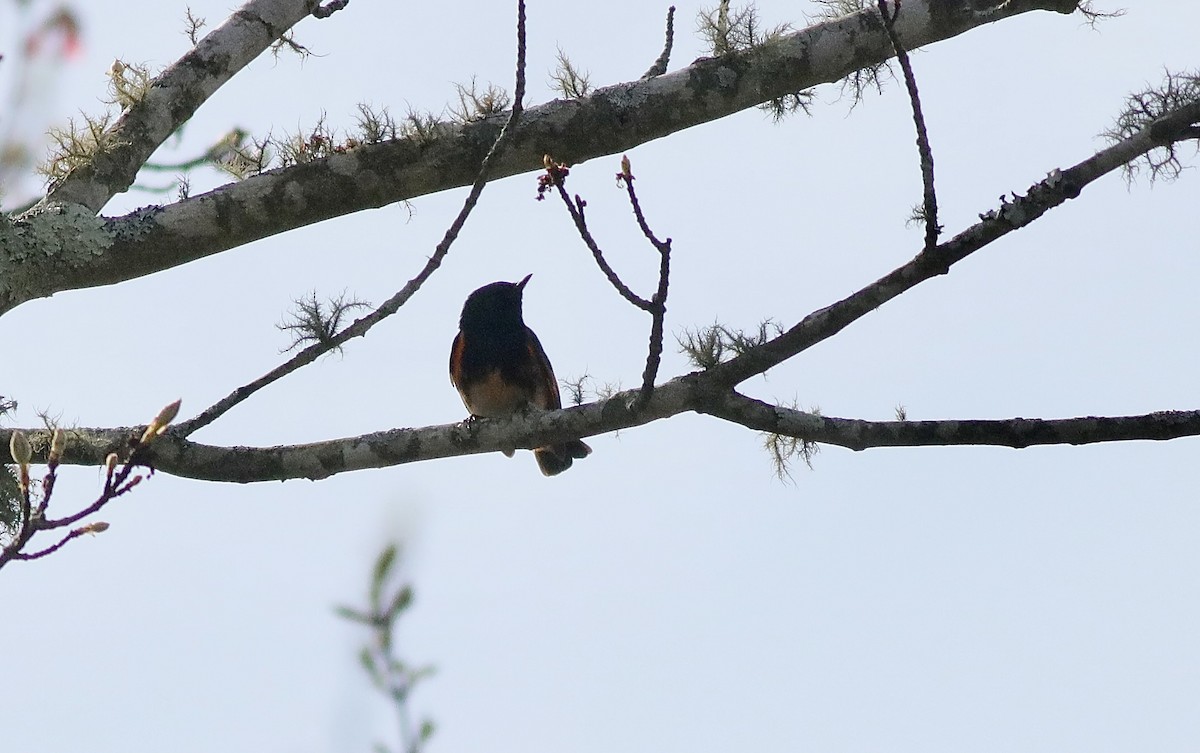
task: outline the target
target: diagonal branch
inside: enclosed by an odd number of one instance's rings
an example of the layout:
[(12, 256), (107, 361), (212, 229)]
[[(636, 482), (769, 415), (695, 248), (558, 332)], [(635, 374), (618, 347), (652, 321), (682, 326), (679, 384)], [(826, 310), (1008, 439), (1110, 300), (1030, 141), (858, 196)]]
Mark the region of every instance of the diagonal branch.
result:
[(145, 97), (123, 113), (109, 131), (117, 146), (96, 156), (92, 162), (73, 171), (49, 192), (42, 203), (62, 202), (79, 204), (96, 213), (115, 195), (129, 189), (141, 167), (164, 141), (195, 113), (214, 92), (313, 10), (313, 0), (249, 0), (222, 25), (215, 29), (155, 79)]
[(1004, 202), (1000, 209), (981, 215), (981, 221), (932, 249), (924, 250), (909, 262), (844, 299), (812, 313), (784, 333), (755, 348), (714, 367), (709, 372), (722, 383), (732, 386), (757, 375), (837, 333), (861, 317), (924, 281), (947, 272), (951, 266), (996, 240), (1035, 221), (1048, 211), (1078, 196), (1087, 185), (1155, 148), (1187, 138), (1189, 129), (1200, 120), (1200, 102), (1193, 102), (1151, 123), (1141, 130), (1067, 169), (1051, 171), (1045, 179), (1031, 186), (1026, 194)]
[(179, 424), (172, 431), (180, 436), (185, 437), (214, 421), (226, 412), (264, 387), (342, 346), (351, 339), (363, 336), (376, 324), (395, 313), (413, 296), (441, 264), (478, 201), (489, 180), (492, 164), (504, 150), (522, 114), (526, 83), (526, 21), (524, 0), (518, 0), (517, 29), (517, 54), (514, 103), (507, 122), (480, 166), (475, 181), (459, 212), (419, 274), (372, 312), (360, 318), (332, 337), (305, 348), (287, 361), (261, 377), (237, 389), (193, 418)]

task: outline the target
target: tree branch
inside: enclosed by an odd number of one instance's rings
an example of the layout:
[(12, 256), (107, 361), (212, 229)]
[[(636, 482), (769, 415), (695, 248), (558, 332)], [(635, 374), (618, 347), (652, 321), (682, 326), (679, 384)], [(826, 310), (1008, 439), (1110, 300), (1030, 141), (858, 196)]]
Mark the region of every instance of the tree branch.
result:
[(145, 97), (127, 110), (109, 130), (117, 146), (96, 156), (93, 161), (74, 170), (46, 195), (43, 204), (58, 202), (80, 204), (95, 214), (114, 196), (132, 185), (140, 168), (163, 142), (196, 112), (215, 91), (282, 36), (287, 30), (312, 13), (315, 3), (311, 0), (250, 0), (154, 80)]
[(1018, 449), (1038, 445), (1084, 444), (1138, 440), (1167, 440), (1200, 435), (1200, 411), (1164, 411), (1132, 416), (1053, 419), (886, 421), (879, 422), (824, 416), (766, 403), (731, 391), (721, 400), (708, 404), (699, 411), (750, 428), (819, 443), (837, 445), (856, 451), (882, 447), (957, 446), (965, 445), (1002, 446)]
[[(641, 425), (691, 410), (755, 429), (858, 450), (876, 447), (971, 445), (1021, 447), (1055, 444), (1078, 444), (1138, 440), (1166, 440), (1200, 435), (1200, 411), (1167, 411), (1135, 416), (1038, 419), (913, 421), (876, 422), (820, 416), (764, 403), (715, 386), (701, 374), (693, 374), (659, 385), (641, 408), (636, 405), (640, 390), (623, 391), (606, 400), (561, 410), (517, 415), (511, 419), (479, 419), (474, 422), (399, 429), (313, 443), (273, 447), (221, 447), (197, 443), (168, 432), (155, 441), (143, 462), (159, 471), (186, 478), (235, 483), (296, 479), (321, 479), (340, 473), (516, 448), (527, 449), (574, 438), (586, 437)], [(90, 466), (101, 462), (107, 453), (124, 446), (137, 429), (77, 429), (85, 439), (72, 442), (62, 461)], [(0, 428), (0, 442), (7, 442), (9, 430)], [(29, 431), (31, 441), (40, 442), (39, 431)]]
[[(502, 124), (501, 116), (465, 125), (444, 124), (445, 137), (424, 143), (405, 139), (363, 146), (349, 152), (265, 173), (165, 207), (147, 207), (122, 217), (90, 222), (66, 212), (37, 211), (23, 215), (9, 233), (0, 222), (0, 314), (26, 301), (60, 291), (115, 283), (167, 269), (256, 240), (334, 217), (469, 184)], [(673, 73), (607, 87), (579, 100), (557, 101), (528, 109), (504, 156), (493, 165), (493, 178), (539, 169), (547, 152), (571, 164), (620, 151), (748, 108), (795, 91), (838, 80), (852, 71), (888, 59), (894, 52), (875, 9), (822, 22), (761, 47), (720, 58), (703, 58)], [(1074, 0), (1011, 0), (989, 15), (974, 13), (970, 0), (910, 0), (895, 28), (913, 48), (958, 35), (969, 29), (1033, 10), (1074, 11)], [(126, 155), (119, 165), (70, 176), (52, 199), (86, 202), (88, 207), (133, 181), (129, 165), (143, 163), (148, 154), (138, 158)], [(5, 246), (58, 236), (71, 239), (52, 250)], [(194, 98), (177, 95), (196, 107), (219, 81), (206, 81)], [(153, 129), (158, 143), (177, 125), (173, 118)], [(271, 34), (302, 16), (296, 8), (287, 19), (274, 21)], [(169, 95), (158, 84), (147, 103)], [(258, 0), (250, 6), (284, 4), (285, 0)], [(265, 31), (256, 42), (269, 43)]]

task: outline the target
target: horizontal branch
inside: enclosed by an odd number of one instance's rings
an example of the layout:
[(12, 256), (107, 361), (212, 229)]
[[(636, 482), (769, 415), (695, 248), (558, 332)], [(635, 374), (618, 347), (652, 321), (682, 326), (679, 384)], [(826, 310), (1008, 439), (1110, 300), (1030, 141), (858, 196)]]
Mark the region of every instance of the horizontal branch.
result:
[(1042, 419), (889, 421), (871, 421), (824, 416), (770, 404), (731, 391), (717, 404), (706, 407), (700, 411), (750, 428), (818, 443), (835, 445), (858, 451), (870, 448), (970, 445), (1021, 448), (1040, 445), (1071, 445), (1138, 440), (1167, 440), (1200, 435), (1200, 411), (1164, 411), (1132, 416)]
[[(523, 449), (630, 428), (693, 410), (754, 429), (857, 450), (870, 448), (966, 445), (1025, 447), (1041, 445), (1172, 439), (1200, 435), (1200, 411), (1167, 411), (1135, 416), (1040, 419), (907, 421), (878, 422), (822, 416), (762, 402), (728, 390), (717, 391), (702, 373), (678, 378), (656, 388), (644, 406), (635, 407), (640, 390), (624, 391), (606, 400), (558, 411), (541, 412), (500, 419), (391, 430), (306, 444), (270, 447), (221, 447), (194, 442), (169, 432), (154, 441), (147, 454), (147, 464), (171, 475), (200, 480), (241, 483), (294, 479), (322, 479), (340, 473), (516, 448)], [(124, 453), (143, 427), (73, 430), (63, 463), (99, 466), (110, 452)], [(24, 430), (35, 447), (35, 462), (43, 461), (48, 435), (42, 430)], [(0, 447), (8, 443), (10, 430), (0, 428)]]
[[(75, 242), (56, 253), (17, 253), (26, 268), (4, 275), (4, 247), (0, 242), (0, 314), (25, 301), (64, 290), (116, 283), (166, 269), (292, 229), (347, 214), (470, 184), (485, 153), (493, 142), (506, 116), (500, 115), (465, 125), (442, 124), (435, 140), (404, 139), (362, 146), (349, 152), (269, 172), (163, 207), (146, 207), (128, 215), (91, 223), (45, 210), (20, 218), (29, 226), (21, 231), (26, 237), (55, 237), (60, 231)], [(885, 61), (894, 54), (877, 12), (871, 10), (817, 24), (751, 50), (716, 58), (703, 58), (673, 73), (606, 87), (578, 100), (558, 100), (528, 109), (507, 153), (493, 168), (495, 178), (541, 169), (545, 153), (570, 164), (615, 153), (813, 86), (838, 81), (850, 72)], [(913, 48), (956, 36), (972, 28), (1036, 9), (1072, 13), (1075, 0), (1012, 0), (987, 13), (975, 12), (971, 0), (909, 0), (895, 28)], [(75, 200), (92, 202), (90, 188)]]
[[(634, 410), (638, 390), (622, 392), (607, 400), (562, 410), (519, 415), (511, 419), (487, 419), (418, 428), (403, 428), (306, 444), (270, 447), (221, 447), (193, 442), (170, 431), (155, 439), (147, 454), (147, 464), (162, 472), (185, 478), (238, 483), (306, 478), (314, 480), (349, 471), (379, 468), (449, 457), (513, 449), (529, 449), (572, 439), (640, 425), (687, 411), (697, 392), (691, 379), (677, 379), (656, 389), (648, 403)], [(144, 427), (122, 427), (109, 429), (73, 428), (61, 462), (74, 465), (101, 465), (109, 452), (126, 453), (131, 438), (141, 436)], [(35, 463), (44, 461), (49, 435), (45, 430), (22, 429), (33, 446)], [(0, 428), (0, 446), (7, 447), (12, 429)]]

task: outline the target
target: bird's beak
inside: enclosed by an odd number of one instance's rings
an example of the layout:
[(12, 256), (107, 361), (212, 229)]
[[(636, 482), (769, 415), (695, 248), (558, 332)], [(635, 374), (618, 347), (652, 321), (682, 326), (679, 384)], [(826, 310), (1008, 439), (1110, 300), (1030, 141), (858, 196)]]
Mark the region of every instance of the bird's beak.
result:
[(532, 276), (532, 274), (528, 274), (530, 275), (525, 276), (521, 281), (516, 284), (517, 291), (523, 291), (524, 286), (526, 285)]

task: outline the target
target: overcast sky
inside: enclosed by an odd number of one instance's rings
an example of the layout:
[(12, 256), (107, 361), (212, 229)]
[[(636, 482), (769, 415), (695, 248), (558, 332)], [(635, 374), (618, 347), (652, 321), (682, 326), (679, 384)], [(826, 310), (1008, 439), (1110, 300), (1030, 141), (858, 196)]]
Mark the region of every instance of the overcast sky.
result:
[[(0, 716), (5, 750), (14, 753), (349, 753), (396, 740), (393, 720), (354, 660), (361, 634), (333, 615), (334, 604), (362, 601), (370, 564), (384, 542), (402, 540), (417, 600), (402, 624), (403, 657), (438, 670), (414, 695), (414, 712), (438, 722), (430, 751), (561, 751), (1118, 752), (1194, 750), (1200, 735), (1200, 467), (1195, 439), (1082, 447), (824, 450), (779, 483), (756, 433), (709, 418), (690, 415), (588, 440), (595, 453), (558, 478), (543, 479), (529, 453), (482, 455), (308, 481), (236, 486), (157, 477), (103, 512), (112, 529), (35, 563), (17, 563), (0, 571)], [(1197, 407), (1198, 176), (1188, 170), (1178, 182), (1128, 186), (1116, 175), (746, 387), (749, 393), (838, 416), (885, 420), (902, 404), (911, 419), (1115, 415)], [(788, 325), (892, 270), (919, 251), (922, 231), (904, 225), (921, 192), (908, 101), (894, 81), (853, 109), (837, 85), (820, 88), (813, 114), (776, 123), (753, 110), (630, 151), (650, 223), (675, 241), (668, 332), (714, 322), (750, 328), (766, 317)], [(463, 200), (459, 190), (300, 229), (148, 278), (28, 303), (0, 319), (0, 393), (21, 401), (15, 425), (37, 425), (39, 409), (83, 427), (139, 424), (178, 396), (188, 416), (275, 365), (287, 340), (274, 328), (292, 299), (312, 289), (382, 302), (418, 271)], [(484, 283), (532, 275), (524, 307), (560, 375), (632, 386), (639, 383), (649, 319), (613, 294), (558, 205), (536, 201), (534, 174), (492, 184), (443, 267), (405, 309), (335, 356), (280, 381), (195, 437), (207, 443), (273, 445), (456, 421), (466, 415), (445, 371), (464, 296)], [(1196, 68), (1200, 4), (1144, 0), (1092, 31), (1078, 17), (1036, 12), (964, 34), (913, 56), (935, 153), (943, 225), (955, 234), (1012, 192), (1093, 154), (1127, 93), (1173, 69)], [(357, 102), (437, 112), (471, 76), (512, 88), (513, 3), (365, 3), (295, 29), (314, 57), (263, 56), (203, 106), (171, 155), (192, 156), (236, 124), (256, 134), (352, 124)], [(661, 49), (664, 5), (621, 0), (604, 4), (530, 3), (530, 103), (546, 102), (557, 45), (600, 86), (639, 77)], [(164, 66), (187, 50), (182, 1), (76, 2), (85, 42), (46, 107), (58, 118), (98, 109), (113, 58)], [(620, 155), (580, 164), (570, 175), (614, 264), (638, 290), (650, 292), (657, 266), (612, 182)], [(61, 513), (97, 494), (102, 480), (94, 468), (64, 472), (53, 502)], [(704, 53), (693, 29), (697, 5), (679, 2), (674, 70)], [(804, 25), (813, 3), (762, 0), (764, 20)], [(165, 198), (131, 192), (105, 208), (113, 215)], [(214, 27), (230, 12), (226, 2), (190, 2)], [(0, 9), (2, 43), (11, 50), (14, 8)], [(669, 348), (662, 379), (690, 368)], [(228, 179), (198, 174), (193, 193)]]

